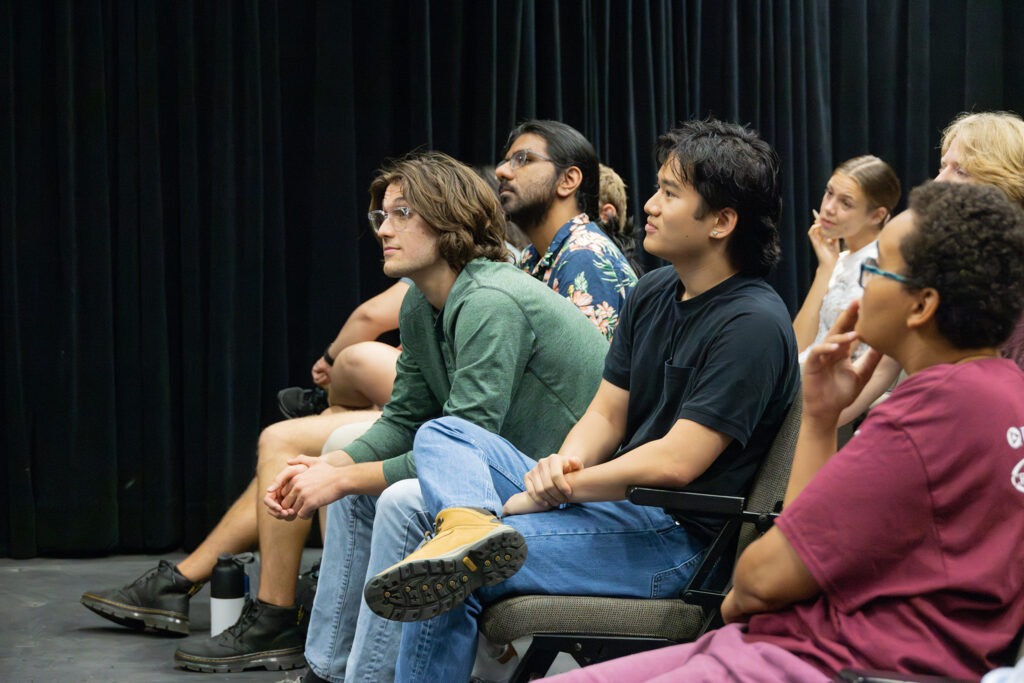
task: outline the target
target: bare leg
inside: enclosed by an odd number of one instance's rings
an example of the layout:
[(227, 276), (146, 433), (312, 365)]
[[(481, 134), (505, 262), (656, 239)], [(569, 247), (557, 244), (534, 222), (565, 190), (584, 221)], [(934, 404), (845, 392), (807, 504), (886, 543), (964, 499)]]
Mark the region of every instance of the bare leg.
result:
[(331, 382), (329, 390), (329, 401), (331, 405), (358, 408), (370, 407), (374, 405), (382, 406), (389, 401), (396, 375), (395, 364), (400, 353), (399, 349), (383, 343), (370, 341), (354, 344), (343, 349), (338, 355), (330, 372)]
[[(299, 454), (318, 456), (325, 441), (336, 428), (354, 422), (374, 421), (379, 415), (378, 411), (347, 411), (290, 419), (271, 425), (262, 432), (259, 442), (259, 459), (257, 469), (257, 492), (263, 492), (287, 464), (287, 460)], [(298, 574), (302, 550), (311, 524), (309, 520), (282, 521), (272, 517), (262, 503), (258, 501), (256, 513), (261, 553), (261, 568), (258, 598), (264, 602), (287, 607), (294, 603), (295, 580)]]
[(257, 492), (257, 480), (253, 479), (245, 490), (233, 504), (206, 538), (192, 553), (178, 564), (177, 570), (192, 582), (208, 580), (220, 553), (239, 553), (251, 549), (257, 542), (257, 521), (254, 503), (258, 501)]

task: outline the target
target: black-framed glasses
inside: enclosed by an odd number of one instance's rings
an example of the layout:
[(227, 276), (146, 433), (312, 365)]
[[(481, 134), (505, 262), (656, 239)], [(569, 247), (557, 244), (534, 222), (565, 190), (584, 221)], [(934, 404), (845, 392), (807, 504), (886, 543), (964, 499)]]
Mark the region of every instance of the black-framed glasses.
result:
[(539, 153), (526, 149), (522, 149), (513, 153), (509, 158), (498, 161), (495, 165), (495, 170), (508, 163), (512, 171), (516, 170), (529, 163), (534, 157), (554, 163), (551, 158)]
[[(876, 275), (888, 278), (907, 285), (913, 286), (913, 281), (905, 276), (878, 268), (877, 259), (868, 257), (861, 263), (858, 284), (862, 289), (865, 285), (865, 273), (869, 273), (872, 277)], [(869, 276), (866, 280), (870, 280)]]
[(371, 211), (367, 214), (369, 222), (374, 234), (378, 234), (385, 220), (390, 219), (392, 225), (397, 232), (405, 229), (408, 223), (408, 219), (413, 212), (411, 208), (406, 206), (394, 207), (389, 211), (377, 210)]

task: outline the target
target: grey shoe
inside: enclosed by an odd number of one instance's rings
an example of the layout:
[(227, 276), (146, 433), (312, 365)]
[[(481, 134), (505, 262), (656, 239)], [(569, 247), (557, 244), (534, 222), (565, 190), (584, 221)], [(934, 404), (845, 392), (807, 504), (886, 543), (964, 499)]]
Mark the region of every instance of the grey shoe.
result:
[(268, 670), (292, 669), (304, 666), (305, 629), (297, 607), (281, 607), (255, 599), (248, 599), (236, 623), (218, 635), (178, 649), (174, 656), (175, 665), (187, 669), (209, 673), (239, 672), (252, 668), (264, 667)]
[(293, 418), (320, 414), (329, 407), (327, 392), (319, 386), (312, 389), (303, 389), (299, 387), (290, 387), (279, 391), (277, 397), (279, 409), (286, 418)]
[(177, 571), (174, 565), (162, 559), (155, 568), (149, 570), (133, 582), (121, 588), (82, 593), (81, 603), (100, 616), (119, 624), (137, 630), (148, 628), (184, 635), (189, 635), (189, 599), (202, 588), (203, 582), (193, 583)]

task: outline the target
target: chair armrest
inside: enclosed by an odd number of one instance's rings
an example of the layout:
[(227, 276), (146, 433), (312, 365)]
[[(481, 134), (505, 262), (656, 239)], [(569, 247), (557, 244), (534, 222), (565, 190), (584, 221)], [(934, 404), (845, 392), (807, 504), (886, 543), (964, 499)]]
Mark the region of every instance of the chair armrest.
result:
[(753, 523), (760, 534), (766, 532), (773, 524), (779, 512), (754, 512), (745, 510), (746, 499), (742, 497), (691, 492), (675, 489), (666, 489), (638, 486), (632, 486), (627, 489), (627, 499), (634, 504), (664, 508), (667, 513), (692, 513), (739, 519), (742, 522)]
[(911, 674), (862, 669), (848, 669), (841, 670), (834, 680), (835, 683), (977, 683), (964, 679), (956, 679), (942, 676)]
[(671, 512), (694, 513), (727, 516), (738, 515), (743, 512), (745, 501), (744, 497), (698, 493), (674, 489), (667, 489), (638, 486), (632, 486), (627, 491), (627, 499), (635, 504), (647, 506), (662, 507)]

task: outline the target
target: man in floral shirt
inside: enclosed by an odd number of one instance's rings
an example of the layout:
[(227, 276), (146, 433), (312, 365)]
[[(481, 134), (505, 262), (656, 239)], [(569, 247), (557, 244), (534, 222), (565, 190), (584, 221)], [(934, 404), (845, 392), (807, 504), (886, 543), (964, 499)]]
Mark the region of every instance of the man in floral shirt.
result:
[(496, 167), (501, 205), (510, 218), (533, 242), (523, 252), (520, 266), (526, 271), (572, 302), (610, 339), (618, 322), (618, 312), (637, 279), (626, 257), (588, 216), (598, 216), (599, 163), (592, 145), (574, 128), (556, 121), (532, 120), (519, 125), (510, 133), (503, 160)]

